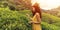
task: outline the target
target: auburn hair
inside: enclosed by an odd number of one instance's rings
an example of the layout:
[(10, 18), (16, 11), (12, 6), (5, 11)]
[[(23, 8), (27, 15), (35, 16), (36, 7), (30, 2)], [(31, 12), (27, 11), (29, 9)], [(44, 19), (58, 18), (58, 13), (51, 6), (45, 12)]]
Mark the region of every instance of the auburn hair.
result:
[(36, 3), (32, 6), (32, 10), (33, 16), (37, 13), (39, 13), (41, 19), (41, 10), (38, 3)]

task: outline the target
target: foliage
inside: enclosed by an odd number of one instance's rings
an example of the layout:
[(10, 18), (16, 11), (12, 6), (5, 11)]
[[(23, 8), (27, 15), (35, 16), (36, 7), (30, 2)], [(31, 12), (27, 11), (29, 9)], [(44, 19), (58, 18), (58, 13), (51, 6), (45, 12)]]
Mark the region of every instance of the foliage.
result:
[(8, 1), (8, 6), (16, 7), (15, 8), (15, 9), (22, 10), (26, 9), (30, 9), (31, 5), (31, 0), (8, 0), (7, 3)]
[(42, 21), (46, 22), (50, 24), (54, 24), (55, 25), (60, 26), (60, 18), (49, 14), (47, 13), (42, 13)]
[[(26, 14), (33, 15), (31, 14), (31, 11), (28, 10), (22, 10), (22, 11), (11, 11), (8, 7), (7, 8), (0, 8), (0, 30), (31, 30), (32, 29), (31, 24), (28, 23), (30, 19), (29, 19), (29, 17), (26, 16)], [(42, 23), (41, 24), (42, 25), (42, 30), (59, 30), (59, 27), (52, 24), (47, 23), (49, 19), (48, 19), (49, 16), (47, 16), (48, 14), (43, 15), (43, 17), (44, 19), (42, 19)], [(56, 21), (56, 20), (53, 20), (53, 21)], [(47, 16), (47, 17), (46, 16)], [(46, 18), (46, 19), (45, 18)], [(56, 19), (56, 18), (55, 18)], [(46, 20), (46, 21), (45, 21)]]
[(50, 24), (46, 23), (47, 22), (42, 22), (42, 30), (60, 30), (60, 27)]
[(7, 8), (0, 8), (0, 29), (3, 30), (31, 30), (31, 26), (28, 22), (29, 19), (28, 18), (26, 15), (27, 14), (21, 14), (24, 12), (20, 13), (17, 11), (13, 11), (9, 10), (8, 6)]
[[(14, 8), (14, 9), (19, 10), (21, 10), (30, 9), (31, 5), (31, 0), (0, 0), (0, 4), (1, 2), (0, 6), (6, 6), (4, 7), (9, 6), (10, 10)], [(12, 7), (11, 8), (11, 6), (12, 6)]]

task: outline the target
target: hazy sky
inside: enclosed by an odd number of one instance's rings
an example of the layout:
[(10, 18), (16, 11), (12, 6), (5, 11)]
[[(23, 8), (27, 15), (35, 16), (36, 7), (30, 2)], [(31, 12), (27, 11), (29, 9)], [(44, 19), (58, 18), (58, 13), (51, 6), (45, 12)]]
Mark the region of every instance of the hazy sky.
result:
[(60, 6), (60, 0), (32, 0), (32, 4), (35, 4), (33, 3), (38, 2), (39, 3), (41, 8), (44, 9), (50, 9), (55, 8), (59, 6)]

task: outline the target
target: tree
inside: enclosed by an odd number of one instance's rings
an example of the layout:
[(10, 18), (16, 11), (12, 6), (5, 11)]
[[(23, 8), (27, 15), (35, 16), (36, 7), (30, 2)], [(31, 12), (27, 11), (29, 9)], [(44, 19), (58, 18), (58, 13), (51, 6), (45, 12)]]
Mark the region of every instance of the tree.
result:
[(30, 9), (31, 5), (31, 0), (9, 0), (8, 2), (10, 7), (10, 5), (11, 5), (15, 7), (15, 8), (19, 10)]

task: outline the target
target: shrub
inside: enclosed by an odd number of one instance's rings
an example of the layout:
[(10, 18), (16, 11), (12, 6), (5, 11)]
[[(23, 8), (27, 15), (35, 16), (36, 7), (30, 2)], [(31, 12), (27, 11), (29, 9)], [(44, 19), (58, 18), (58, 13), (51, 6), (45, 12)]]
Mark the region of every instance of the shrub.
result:
[(0, 29), (3, 30), (31, 30), (31, 26), (28, 22), (29, 19), (28, 18), (26, 15), (27, 14), (21, 14), (24, 12), (20, 13), (16, 11), (12, 11), (8, 9), (10, 8), (0, 8)]

